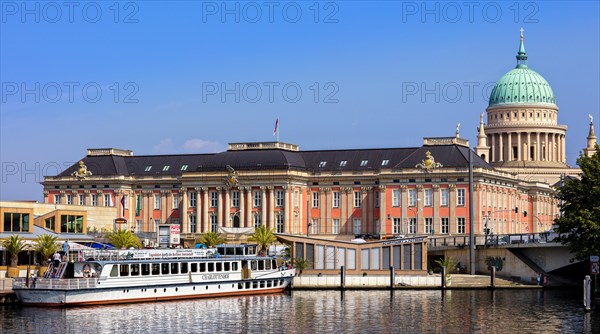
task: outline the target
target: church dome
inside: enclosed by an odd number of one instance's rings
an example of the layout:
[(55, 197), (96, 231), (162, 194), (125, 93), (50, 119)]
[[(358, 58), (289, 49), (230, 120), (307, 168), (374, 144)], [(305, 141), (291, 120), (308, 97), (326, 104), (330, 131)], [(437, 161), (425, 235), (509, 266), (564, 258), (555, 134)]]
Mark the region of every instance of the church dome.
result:
[(499, 79), (491, 92), (489, 100), (489, 106), (505, 105), (510, 104), (547, 104), (555, 105), (555, 98), (552, 89), (546, 80), (539, 74), (527, 66), (527, 56), (524, 47), (522, 31), (521, 33), (521, 41), (519, 51), (517, 55), (517, 66), (508, 72)]

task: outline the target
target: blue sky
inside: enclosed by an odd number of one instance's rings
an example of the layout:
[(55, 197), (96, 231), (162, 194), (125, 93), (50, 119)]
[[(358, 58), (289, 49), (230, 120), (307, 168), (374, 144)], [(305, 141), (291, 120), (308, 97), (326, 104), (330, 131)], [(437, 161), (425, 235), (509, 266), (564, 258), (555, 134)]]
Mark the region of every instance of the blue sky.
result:
[(42, 199), (43, 175), (54, 175), (84, 156), (87, 148), (114, 147), (133, 150), (136, 155), (217, 152), (226, 149), (227, 142), (252, 141), (271, 141), (275, 118), (280, 118), (280, 140), (297, 144), (303, 149), (402, 147), (421, 145), (423, 136), (453, 136), (456, 124), (461, 122), (461, 135), (475, 143), (479, 114), (484, 112), (493, 83), (515, 66), (521, 26), (525, 29), (525, 43), (530, 67), (545, 77), (554, 90), (559, 108), (559, 122), (568, 126), (567, 143), (568, 162), (573, 166), (580, 150), (585, 146), (590, 112), (600, 121), (600, 9), (597, 1), (465, 2), (336, 1), (257, 2), (215, 1), (72, 2), (1, 1), (0, 6), (0, 158), (2, 165), (0, 200)]

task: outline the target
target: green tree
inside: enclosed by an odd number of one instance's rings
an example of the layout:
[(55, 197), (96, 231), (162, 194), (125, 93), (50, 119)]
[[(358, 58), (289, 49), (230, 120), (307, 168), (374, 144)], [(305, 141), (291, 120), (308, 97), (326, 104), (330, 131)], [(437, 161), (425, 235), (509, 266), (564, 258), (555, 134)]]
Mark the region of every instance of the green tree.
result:
[(591, 157), (587, 157), (582, 155), (577, 159), (577, 163), (580, 167), (582, 171), (581, 178), (566, 179), (562, 187), (558, 189), (557, 198), (562, 201), (562, 217), (555, 220), (557, 226), (555, 230), (559, 235), (559, 240), (564, 244), (569, 246), (571, 252), (574, 253), (577, 260), (585, 260), (591, 255), (600, 255), (600, 147), (597, 143), (596, 148), (596, 153)]
[(3, 240), (1, 244), (7, 251), (11, 256), (11, 267), (18, 267), (18, 254), (23, 251), (27, 249), (28, 245), (26, 245), (23, 238), (16, 234), (8, 237)]
[(53, 236), (48, 234), (44, 234), (37, 237), (34, 241), (33, 245), (33, 249), (40, 254), (41, 254), (43, 261), (47, 261), (52, 255), (60, 249), (60, 246), (57, 241), (57, 236)]
[(257, 243), (259, 247), (259, 254), (266, 255), (268, 247), (276, 241), (276, 238), (272, 230), (267, 229), (265, 226), (261, 226), (256, 228), (254, 233), (249, 239), (249, 241)]
[(140, 248), (142, 244), (139, 238), (135, 234), (128, 230), (123, 230), (119, 229), (109, 233), (106, 236), (114, 246), (118, 249), (126, 249), (131, 247)]
[(220, 244), (224, 244), (225, 240), (220, 234), (213, 232), (207, 232), (203, 234), (202, 234), (198, 240), (196, 241), (205, 245), (210, 248), (213, 248)]
[(310, 262), (307, 260), (303, 258), (298, 257), (292, 262), (294, 262), (294, 266), (297, 271), (298, 276), (302, 276), (301, 275), (303, 271), (304, 270), (308, 269), (310, 265)]

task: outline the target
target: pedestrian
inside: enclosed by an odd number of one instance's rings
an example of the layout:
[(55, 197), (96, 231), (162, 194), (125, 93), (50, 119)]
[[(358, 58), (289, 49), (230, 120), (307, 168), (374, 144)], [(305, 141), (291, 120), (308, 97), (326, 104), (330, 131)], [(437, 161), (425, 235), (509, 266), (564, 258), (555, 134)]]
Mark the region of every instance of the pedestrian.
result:
[(542, 278), (542, 274), (540, 273), (537, 278), (537, 282), (538, 286), (541, 286)]
[(69, 244), (69, 240), (67, 239), (62, 245), (62, 250), (64, 254), (64, 256), (68, 259), (69, 252), (70, 248)]
[(55, 252), (53, 256), (53, 258), (54, 268), (58, 268), (59, 264), (60, 266), (61, 259), (61, 255), (57, 252)]

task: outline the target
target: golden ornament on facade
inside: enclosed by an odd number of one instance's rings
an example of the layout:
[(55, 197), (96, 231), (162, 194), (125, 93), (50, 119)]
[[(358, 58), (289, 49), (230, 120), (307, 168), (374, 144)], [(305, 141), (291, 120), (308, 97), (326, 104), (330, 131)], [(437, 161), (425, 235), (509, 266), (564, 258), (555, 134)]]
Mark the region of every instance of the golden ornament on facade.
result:
[(415, 166), (415, 168), (419, 168), (424, 169), (425, 172), (429, 172), (434, 168), (439, 168), (444, 166), (440, 163), (436, 162), (434, 157), (433, 156), (430, 151), (427, 151), (425, 155), (425, 159), (420, 163)]
[(78, 170), (72, 173), (72, 175), (78, 177), (76, 178), (82, 179), (88, 176), (92, 176), (92, 172), (87, 170), (87, 166), (85, 165), (83, 161), (80, 161)]
[(239, 185), (238, 174), (239, 173), (233, 169), (230, 165), (227, 165), (226, 167), (228, 171), (228, 175), (226, 178), (225, 182), (227, 187), (229, 188), (238, 187)]

